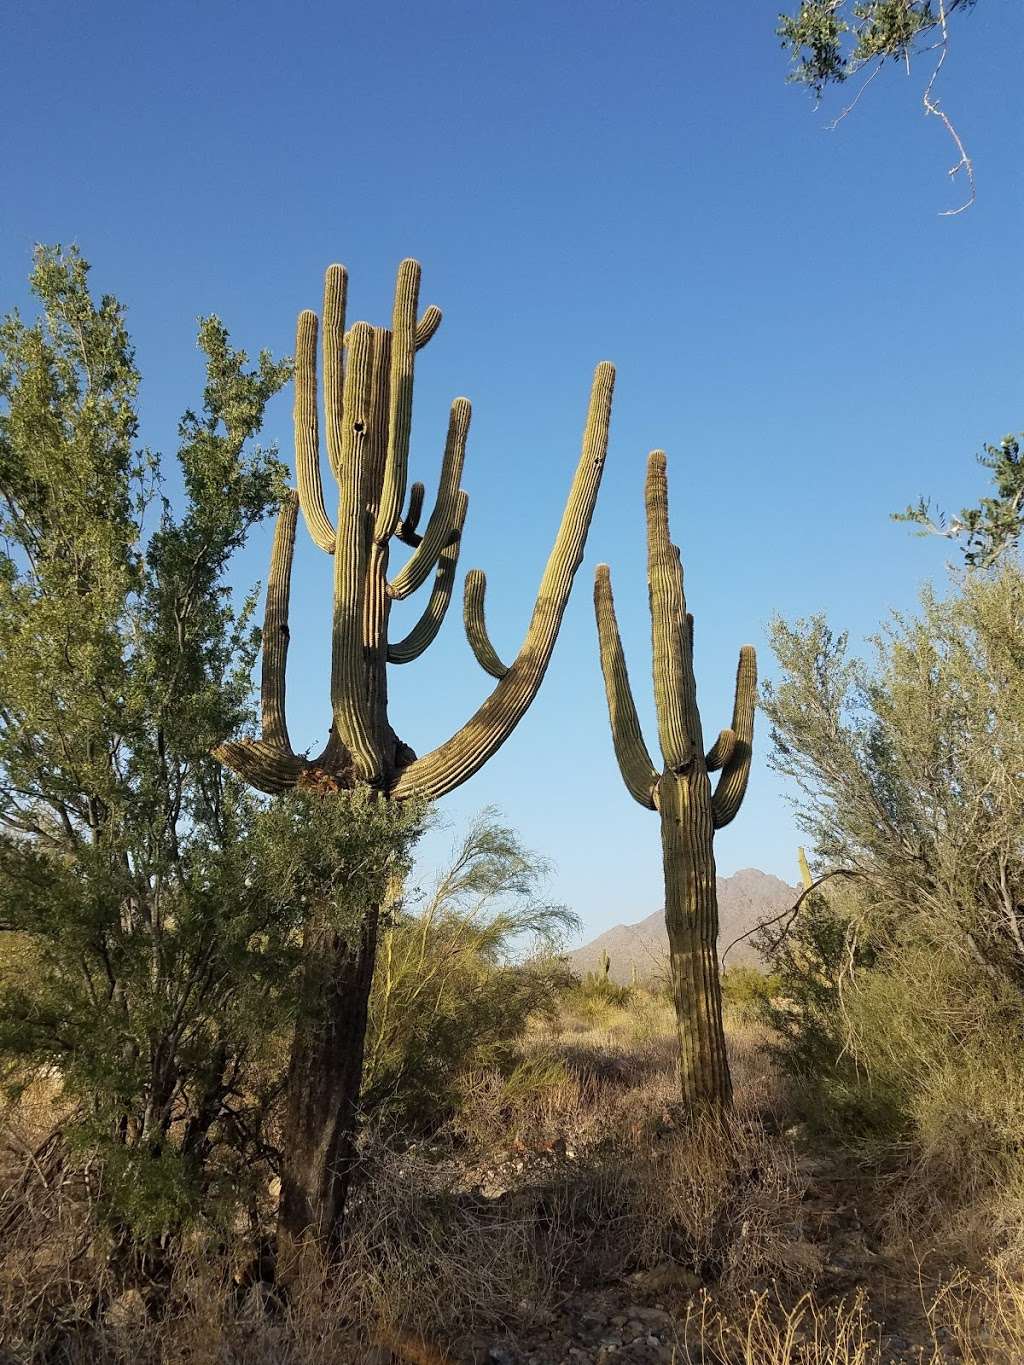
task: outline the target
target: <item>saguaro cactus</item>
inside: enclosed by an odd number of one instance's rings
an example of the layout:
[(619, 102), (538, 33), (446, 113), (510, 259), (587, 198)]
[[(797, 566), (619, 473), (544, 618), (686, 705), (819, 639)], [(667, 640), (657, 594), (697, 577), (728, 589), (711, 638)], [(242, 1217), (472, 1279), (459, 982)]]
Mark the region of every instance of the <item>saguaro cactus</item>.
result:
[(800, 846), (798, 849), (798, 861), (800, 872), (802, 885), (805, 892), (809, 892), (813, 885), (813, 878), (804, 847)]
[[(472, 776), (509, 736), (531, 704), (546, 671), (584, 545), (603, 469), (614, 379), (613, 366), (602, 362), (594, 375), (581, 455), (523, 644), (511, 665), (503, 665), (490, 642), (484, 620), (484, 575), (472, 572), (466, 581), (466, 632), (480, 664), (500, 681), (460, 731), (421, 758), (394, 732), (387, 711), (387, 665), (406, 665), (423, 653), (438, 633), (451, 598), (468, 499), (460, 484), (470, 422), (469, 400), (457, 397), (451, 407), (435, 505), (422, 533), (418, 529), (424, 497), (423, 484), (407, 485), (415, 355), (436, 333), (442, 313), (431, 306), (418, 318), (420, 264), (408, 259), (399, 266), (391, 329), (357, 322), (346, 331), (347, 271), (339, 264), (327, 269), (321, 321), (308, 309), (299, 315), (296, 344), (294, 425), (297, 490), (286, 498), (276, 525), (267, 590), (262, 668), (262, 737), (228, 742), (217, 751), (220, 760), (259, 790), (274, 794), (305, 785), (325, 795), (365, 783), (387, 799), (439, 798)], [(304, 939), (307, 981), (317, 1000), (297, 1021), (290, 1067), (279, 1235), (282, 1244), (313, 1232), (336, 1240), (349, 1177), (379, 907), (368, 906), (358, 943), (319, 930), (311, 913)], [(323, 751), (313, 759), (292, 751), (284, 714), (291, 569), (299, 508), (314, 542), (334, 559), (330, 731)], [(418, 622), (398, 641), (389, 641), (390, 608), (413, 594), (434, 574), (432, 590)], [(327, 514), (321, 477), (317, 382), (319, 330), (327, 455), (339, 492), (336, 521)], [(389, 573), (390, 548), (397, 539), (412, 551), (398, 572)]]
[[(717, 948), (718, 916), (713, 834), (735, 817), (745, 794), (750, 769), (756, 687), (756, 659), (753, 647), (741, 647), (732, 722), (705, 755), (693, 665), (693, 617), (687, 614), (679, 550), (670, 542), (665, 454), (656, 450), (649, 455), (645, 491), (654, 685), (659, 738), (664, 764), (661, 774), (655, 770), (641, 732), (616, 620), (608, 565), (597, 566), (595, 604), (602, 665), (615, 752), (628, 791), (642, 806), (659, 811), (661, 821), (666, 917), (680, 1048), (680, 1080), (687, 1102), (726, 1105), (731, 1101), (731, 1084), (724, 1038)], [(709, 773), (722, 770), (713, 794)]]

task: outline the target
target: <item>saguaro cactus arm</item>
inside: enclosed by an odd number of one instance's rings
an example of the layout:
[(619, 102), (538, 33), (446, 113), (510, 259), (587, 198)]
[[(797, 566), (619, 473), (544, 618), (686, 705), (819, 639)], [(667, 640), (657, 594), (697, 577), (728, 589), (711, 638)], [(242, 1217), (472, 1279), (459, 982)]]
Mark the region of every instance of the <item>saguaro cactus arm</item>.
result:
[(731, 728), (735, 735), (735, 742), (732, 752), (724, 765), (713, 797), (712, 808), (714, 826), (717, 830), (730, 823), (739, 810), (747, 789), (752, 758), (753, 729), (757, 687), (756, 652), (751, 645), (741, 647), (738, 665), (732, 724)]
[(298, 512), (298, 496), (290, 490), (283, 502), (276, 522), (268, 578), (263, 630), (261, 690), (261, 740), (226, 741), (215, 750), (215, 756), (253, 786), (269, 794), (276, 794), (292, 787), (305, 766), (305, 760), (293, 754), (289, 740), (285, 712), (286, 669), (289, 640), (289, 610), (291, 574)]
[(454, 525), (455, 509), (463, 467), (471, 415), (471, 405), (466, 398), (457, 398), (452, 404), (436, 502), (420, 544), (403, 567), (388, 585), (388, 595), (395, 599), (403, 599), (419, 588), (433, 569), (443, 548), (449, 539)]
[(290, 641), (289, 624), (290, 589), (298, 510), (297, 494), (290, 490), (283, 501), (275, 526), (268, 577), (262, 644), (261, 703), (263, 739), (270, 744), (291, 753), (285, 712), (287, 655)]
[(680, 773), (690, 762), (698, 739), (699, 723), (693, 727), (693, 716), (696, 711), (685, 598), (678, 550), (672, 545), (669, 534), (666, 459), (664, 451), (654, 450), (648, 457), (645, 498), (647, 521), (649, 590), (652, 627), (653, 674), (660, 746), (666, 766), (671, 771)]
[(714, 744), (705, 757), (705, 763), (709, 773), (717, 771), (725, 766), (734, 751), (736, 743), (736, 735), (732, 729), (726, 728), (721, 731)]
[(639, 803), (649, 809), (654, 809), (658, 775), (654, 768), (640, 727), (615, 614), (609, 567), (603, 564), (596, 568), (594, 599), (602, 667), (614, 748), (622, 777), (629, 792)]
[(425, 493), (425, 488), (422, 482), (417, 481), (410, 486), (408, 507), (396, 530), (396, 538), (415, 549), (421, 542), (423, 538), (416, 532), (422, 512)]
[(468, 507), (468, 495), (460, 491), (456, 501), (455, 524), (450, 534), (448, 543), (441, 552), (430, 597), (421, 618), (404, 639), (388, 646), (387, 659), (389, 663), (400, 664), (411, 662), (420, 656), (432, 642), (439, 631), (451, 600), (457, 563), (461, 546), (461, 536)]
[(332, 652), (331, 698), (335, 729), (351, 755), (358, 778), (373, 783), (380, 775), (383, 761), (378, 737), (374, 731), (369, 699), (363, 680), (363, 620), (369, 550), (365, 496), (365, 462), (370, 441), (370, 412), (374, 330), (363, 322), (351, 328), (345, 377), (343, 442), (340, 460), (345, 476), (339, 482), (338, 533), (334, 567), (333, 645)]
[(216, 758), (254, 788), (269, 795), (276, 795), (292, 789), (307, 768), (307, 762), (302, 758), (285, 752), (261, 740), (231, 740), (223, 743), (213, 751)]
[(486, 577), (482, 570), (472, 569), (466, 576), (464, 587), (464, 622), (467, 638), (477, 660), (486, 672), (500, 680), (507, 674), (508, 668), (499, 657), (490, 640), (486, 625), (485, 608)]
[(441, 310), (432, 304), (424, 312), (416, 326), (415, 337), (415, 349), (419, 350), (426, 346), (436, 333), (441, 324), (443, 315)]
[(329, 465), (335, 477), (339, 478), (343, 449), (343, 411), (345, 331), (348, 281), (346, 268), (339, 264), (330, 265), (325, 274), (322, 314), (322, 344), (323, 392)]
[(814, 879), (809, 864), (804, 847), (801, 845), (798, 849), (798, 861), (802, 885), (805, 892), (812, 890)]
[(399, 266), (393, 307), (387, 453), (383, 484), (374, 529), (374, 538), (378, 544), (383, 544), (394, 536), (405, 498), (411, 425), (417, 323), (416, 318), (421, 275), (419, 262), (406, 258)]
[(605, 461), (614, 377), (614, 367), (603, 361), (595, 371), (581, 455), (557, 535), (544, 573), (525, 640), (513, 664), (491, 694), (465, 726), (448, 741), (400, 771), (390, 791), (399, 798), (418, 794), (430, 799), (443, 795), (471, 777), (503, 743), (527, 710), (537, 692), (549, 662), (576, 571), (581, 560)]
[(320, 469), (319, 434), (317, 396), (317, 354), (318, 319), (315, 311), (305, 310), (299, 314), (297, 325), (294, 382), (295, 398), (293, 417), (298, 495), (304, 519), (312, 539), (322, 549), (333, 555), (335, 545), (335, 530), (325, 510)]

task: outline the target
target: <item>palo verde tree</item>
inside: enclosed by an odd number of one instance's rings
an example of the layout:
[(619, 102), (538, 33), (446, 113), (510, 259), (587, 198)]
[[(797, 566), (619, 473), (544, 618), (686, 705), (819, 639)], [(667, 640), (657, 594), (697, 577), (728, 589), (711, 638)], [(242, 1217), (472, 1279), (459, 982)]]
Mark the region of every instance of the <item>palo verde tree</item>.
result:
[[(649, 455), (645, 489), (654, 686), (663, 771), (656, 772), (641, 732), (618, 630), (608, 565), (597, 566), (595, 604), (601, 658), (615, 753), (627, 790), (642, 805), (660, 813), (665, 885), (665, 910), (681, 1058), (680, 1075), (683, 1097), (692, 1104), (727, 1105), (732, 1098), (722, 1019), (720, 976), (717, 952), (718, 916), (713, 834), (735, 818), (746, 791), (751, 763), (756, 686), (756, 657), (752, 646), (741, 647), (731, 728), (722, 731), (710, 751), (705, 755), (693, 664), (693, 618), (687, 612), (679, 551), (670, 541), (665, 454), (656, 450)], [(713, 794), (709, 774), (720, 769), (721, 775)]]
[(40, 315), (31, 323), (12, 313), (0, 325), (0, 1072), (15, 1091), (40, 1078), (60, 1089), (48, 1152), (59, 1161), (74, 1147), (89, 1155), (98, 1204), (113, 1226), (146, 1235), (172, 1229), (193, 1213), (213, 1214), (245, 1180), (253, 1158), (265, 1155), (258, 1137), (266, 1094), (239, 1086), (283, 1008), (290, 966), (289, 926), (257, 886), (250, 835), (258, 811), (247, 790), (216, 763), (209, 751), (250, 719), (250, 670), (259, 644), (248, 602), (235, 609), (223, 577), (231, 555), (281, 498), (284, 474), (272, 451), (252, 445), (269, 398), (286, 382), (290, 367), (262, 354), (252, 369), (216, 317), (203, 320), (198, 336), (207, 366), (201, 407), (181, 419), (178, 460), (182, 491), (173, 504), (161, 495), (160, 462), (138, 447), (138, 375), (120, 304), (109, 295), (94, 303), (80, 253), (40, 248), (31, 280)]
[[(521, 651), (505, 666), (489, 641), (484, 618), (484, 576), (469, 574), (465, 600), (467, 635), (479, 661), (499, 681), (487, 700), (454, 736), (421, 758), (395, 733), (388, 714), (387, 667), (415, 661), (436, 637), (449, 605), (468, 499), (460, 484), (470, 420), (470, 402), (458, 397), (452, 404), (436, 502), (422, 534), (417, 530), (424, 499), (423, 485), (412, 484), (405, 513), (415, 357), (441, 324), (440, 310), (430, 307), (418, 318), (421, 266), (407, 259), (399, 266), (391, 328), (359, 322), (346, 329), (347, 272), (335, 264), (326, 273), (322, 319), (307, 309), (298, 318), (295, 377), (295, 445), (297, 492), (288, 495), (278, 521), (268, 581), (263, 650), (261, 738), (222, 743), (216, 755), (251, 785), (267, 793), (320, 792), (325, 802), (356, 788), (368, 788), (385, 803), (429, 802), (469, 779), (510, 735), (534, 699), (548, 665), (588, 530), (605, 460), (614, 374), (611, 364), (601, 363), (595, 373), (579, 463)], [(305, 983), (289, 1068), (278, 1251), (285, 1272), (300, 1241), (313, 1237), (336, 1247), (354, 1153), (354, 1135), (381, 900), (368, 899), (356, 921), (336, 917), (331, 896), (308, 896), (303, 940)], [(324, 751), (312, 759), (293, 752), (285, 720), (285, 688), (290, 582), (298, 509), (316, 545), (333, 558), (331, 725)], [(433, 574), (433, 589), (420, 619), (397, 641), (388, 635), (391, 606), (411, 596)], [(339, 489), (336, 520), (326, 510), (321, 475), (317, 383), (319, 331), (328, 465)], [(394, 541), (406, 544), (413, 552), (395, 573), (388, 568)]]

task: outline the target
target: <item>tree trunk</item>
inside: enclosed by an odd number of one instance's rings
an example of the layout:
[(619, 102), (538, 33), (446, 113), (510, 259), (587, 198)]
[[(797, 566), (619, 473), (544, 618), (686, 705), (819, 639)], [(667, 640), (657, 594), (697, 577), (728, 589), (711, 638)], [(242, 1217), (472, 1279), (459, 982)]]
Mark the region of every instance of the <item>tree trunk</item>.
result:
[(286, 1282), (298, 1273), (303, 1252), (308, 1248), (332, 1258), (339, 1248), (347, 1194), (356, 1153), (356, 1128), (368, 1009), (375, 960), (379, 906), (366, 912), (358, 938), (344, 936), (317, 912), (306, 923), (303, 940), (304, 960), (301, 1003), (296, 1022), (288, 1073), (281, 1194), (278, 1218), (278, 1277)]
[(722, 1108), (731, 1104), (732, 1090), (722, 1020), (721, 990), (717, 952), (718, 914), (710, 782), (702, 763), (696, 771), (666, 772), (658, 783), (665, 887), (665, 916), (669, 940), (673, 990), (680, 1046), (680, 1082), (684, 1100), (691, 1105), (711, 1105)]

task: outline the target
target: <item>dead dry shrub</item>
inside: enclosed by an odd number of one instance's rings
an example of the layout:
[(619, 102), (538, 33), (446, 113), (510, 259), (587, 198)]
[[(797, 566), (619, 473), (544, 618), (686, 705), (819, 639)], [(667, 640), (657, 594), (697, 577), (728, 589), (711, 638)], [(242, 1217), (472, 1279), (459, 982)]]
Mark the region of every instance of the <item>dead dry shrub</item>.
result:
[(805, 1239), (803, 1197), (805, 1187), (790, 1149), (767, 1135), (757, 1123), (709, 1114), (686, 1125), (663, 1150), (653, 1155), (644, 1172), (650, 1206), (642, 1224), (646, 1231), (645, 1257), (653, 1261), (668, 1259), (690, 1264), (700, 1276), (734, 1292), (764, 1281), (805, 1285), (812, 1280), (819, 1264), (819, 1252)]
[(972, 1275), (963, 1270), (956, 1272), (934, 1295), (927, 1309), (927, 1318), (933, 1337), (951, 1343), (965, 1365), (1018, 1365), (1024, 1358), (1024, 1282), (1019, 1273), (1011, 1274), (1003, 1266), (995, 1265), (984, 1275)]
[(679, 1365), (705, 1365), (712, 1360), (718, 1365), (884, 1365), (893, 1358), (883, 1353), (881, 1332), (872, 1320), (863, 1296), (825, 1308), (817, 1306), (810, 1294), (803, 1295), (793, 1306), (787, 1307), (776, 1297), (765, 1293), (753, 1297), (746, 1305), (725, 1314), (705, 1296), (691, 1306), (682, 1331), (677, 1357)]

